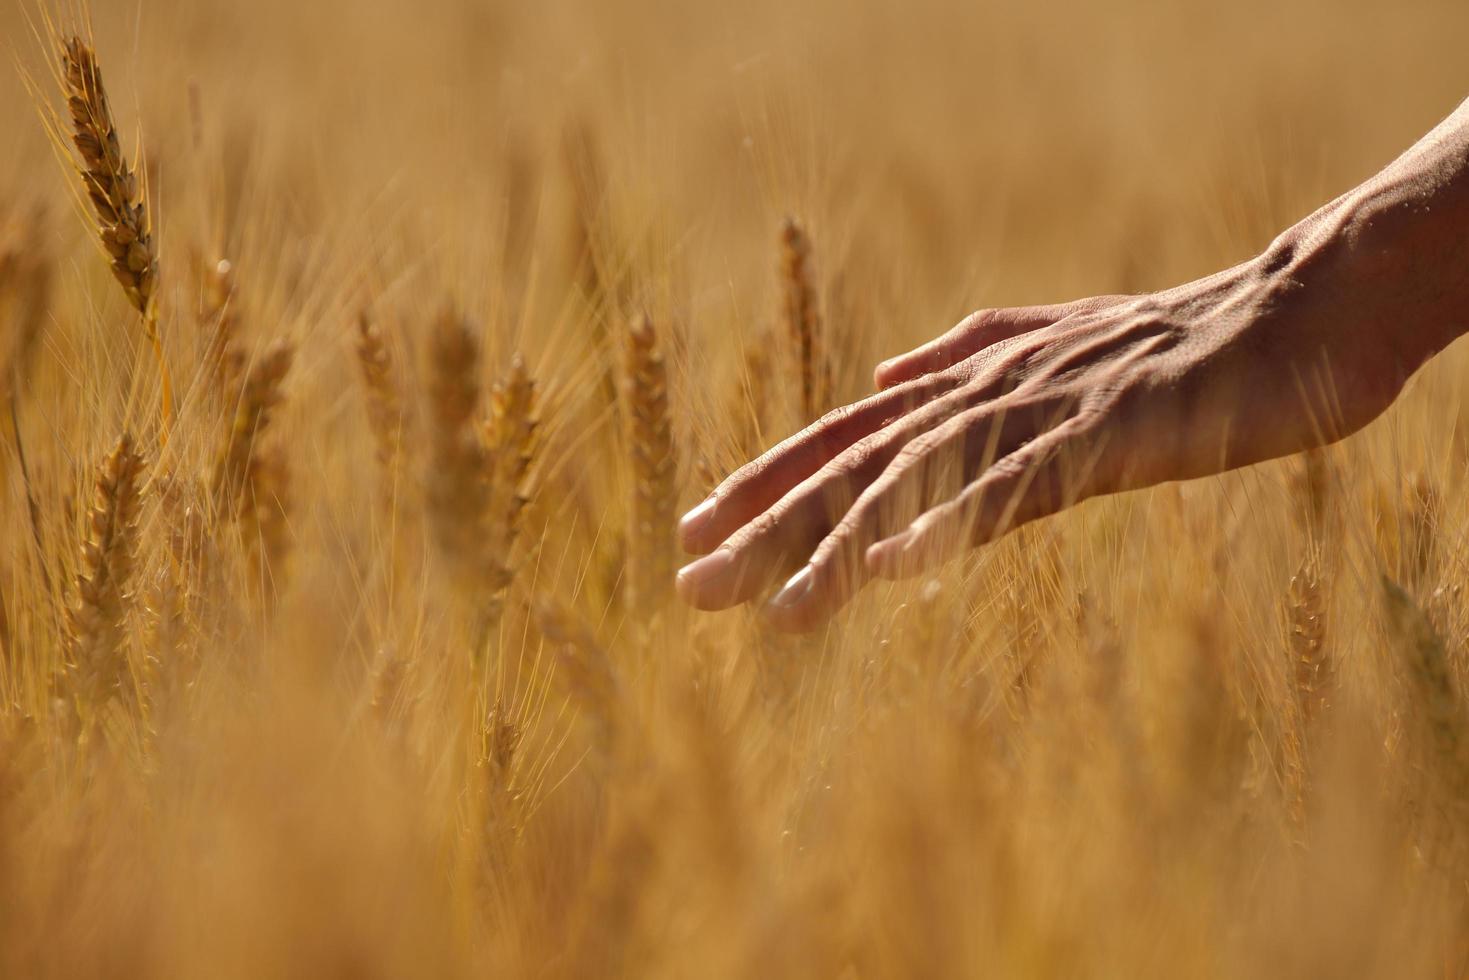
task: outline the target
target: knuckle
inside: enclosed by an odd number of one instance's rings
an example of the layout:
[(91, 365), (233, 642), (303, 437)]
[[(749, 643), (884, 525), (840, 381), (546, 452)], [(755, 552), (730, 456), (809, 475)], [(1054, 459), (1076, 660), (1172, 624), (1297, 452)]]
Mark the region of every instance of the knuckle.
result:
[(1035, 374), (1045, 363), (1056, 347), (1054, 341), (1047, 339), (1014, 346), (996, 365), (996, 373), (1012, 383), (1013, 387)]
[(1120, 306), (1118, 312), (1123, 315), (1138, 318), (1156, 317), (1162, 314), (1164, 309), (1162, 305), (1153, 294), (1143, 294), (1131, 298)]
[(959, 321), (954, 328), (950, 330), (948, 336), (961, 336), (985, 329), (997, 322), (999, 311), (991, 308), (984, 308), (972, 312)]
[(764, 512), (750, 521), (745, 528), (730, 542), (737, 550), (778, 536), (784, 524), (783, 513), (775, 508)]
[(835, 526), (823, 546), (832, 551), (837, 545), (855, 536), (869, 520), (869, 511), (866, 505), (860, 502), (845, 514)]

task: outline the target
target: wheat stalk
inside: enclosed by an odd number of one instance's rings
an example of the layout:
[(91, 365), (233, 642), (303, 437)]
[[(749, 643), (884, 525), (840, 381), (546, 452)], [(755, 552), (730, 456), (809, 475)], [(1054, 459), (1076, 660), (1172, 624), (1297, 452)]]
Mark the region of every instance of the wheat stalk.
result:
[(488, 712), (481, 734), (482, 748), (482, 761), (488, 768), (490, 774), (495, 777), (497, 785), (504, 786), (508, 775), (524, 736), (524, 732), (504, 703), (498, 699)]
[(628, 443), (632, 465), (633, 491), (630, 541), (633, 549), (634, 603), (645, 612), (651, 611), (666, 594), (672, 579), (673, 536), (678, 498), (677, 483), (678, 460), (670, 416), (665, 363), (652, 322), (645, 316), (638, 316), (630, 325), (625, 337), (625, 398)]
[(440, 317), (430, 338), (430, 414), (432, 422), (427, 497), (428, 512), (433, 540), (463, 586), (476, 591), (486, 580), (486, 549), (480, 535), (486, 507), (487, 472), (485, 448), (473, 424), (480, 402), (479, 345), (468, 324), (459, 316), (447, 312)]
[(1438, 492), (1427, 473), (1419, 473), (1407, 488), (1408, 521), (1405, 571), (1412, 587), (1421, 588), (1427, 585), (1437, 558), (1436, 530), (1439, 524), (1442, 507)]
[(1289, 647), (1294, 669), (1294, 677), (1297, 700), (1305, 724), (1310, 725), (1328, 705), (1328, 693), (1333, 681), (1333, 667), (1326, 644), (1326, 621), (1318, 557), (1313, 554), (1306, 557), (1291, 580), (1288, 595), (1289, 619)]
[(131, 435), (124, 434), (107, 457), (95, 487), (94, 501), (88, 521), (88, 534), (82, 546), (75, 601), (67, 615), (67, 667), (77, 699), (93, 711), (115, 695), (130, 705), (136, 703), (136, 690), (130, 680), (130, 671), (124, 649), (124, 621), (133, 597), (130, 588), (137, 542), (137, 522), (141, 501), (140, 477), (145, 463), (134, 447)]
[(252, 468), (258, 473), (258, 445), (260, 436), (270, 424), (274, 410), (282, 398), (282, 384), (294, 360), (294, 348), (287, 342), (281, 341), (273, 345), (248, 371), (236, 408), (232, 424), (214, 471), (212, 487), (217, 510), (228, 517), (239, 516), (252, 483)]
[(356, 351), (366, 395), (366, 412), (379, 463), (390, 476), (395, 472), (401, 453), (403, 421), (402, 405), (393, 375), (392, 355), (381, 328), (364, 312), (358, 317)]
[(1467, 772), (1463, 741), (1465, 722), (1463, 709), (1450, 669), (1448, 653), (1440, 636), (1425, 612), (1400, 585), (1384, 575), (1381, 579), (1381, 589), (1393, 639), (1404, 655), (1417, 699), (1418, 715), (1441, 762), (1445, 765), (1454, 791), (1462, 789)]
[(483, 651), (502, 613), (503, 596), (514, 575), (513, 549), (518, 538), (528, 476), (534, 461), (536, 430), (535, 385), (518, 357), (513, 361), (508, 375), (493, 389), (488, 419), (476, 424), (481, 398), (478, 370), (481, 349), (466, 321), (448, 313), (440, 318), (430, 343), (430, 394), (432, 426), (427, 501), (432, 537), (452, 571), (459, 591), (475, 608), (477, 640), (473, 649)]
[(537, 627), (552, 649), (557, 665), (557, 676), (565, 691), (587, 715), (598, 731), (603, 749), (611, 749), (619, 721), (620, 683), (608, 654), (587, 625), (573, 613), (549, 598), (543, 598), (534, 607), (534, 616)]
[(223, 259), (203, 271), (203, 306), (201, 312), (201, 325), (206, 332), (203, 360), (206, 370), (213, 381), (218, 392), (231, 392), (238, 384), (236, 373), (239, 363), (235, 345), (238, 339), (240, 318), (235, 271), (232, 263)]
[(0, 710), (0, 865), (10, 874), (13, 867), (9, 861), (12, 846), (25, 826), (27, 793), (36, 781), (36, 775), (43, 767), (39, 729), (31, 716)]
[(829, 373), (821, 343), (822, 326), (811, 260), (811, 244), (806, 232), (794, 218), (788, 216), (782, 228), (780, 264), (785, 327), (796, 352), (800, 386), (802, 419), (806, 422), (814, 420), (824, 409), (829, 396)]
[(528, 499), (528, 484), (538, 445), (537, 391), (535, 382), (526, 369), (523, 359), (518, 354), (513, 357), (507, 375), (491, 390), (490, 415), (484, 426), (488, 452), (488, 481), (490, 492), (485, 539), (495, 559), (490, 589), (498, 597), (508, 588), (515, 568), (512, 553), (519, 537), (524, 509)]
[(1329, 460), (1324, 449), (1314, 449), (1302, 454), (1300, 468), (1294, 473), (1292, 481), (1297, 502), (1296, 516), (1299, 524), (1313, 546), (1319, 546), (1323, 541), (1330, 504), (1332, 474)]
[(289, 516), (291, 496), (291, 473), (286, 455), (278, 446), (265, 451), (257, 444), (250, 457), (246, 474), (246, 505), (243, 512), (245, 528), (248, 540), (257, 547), (255, 555), (261, 563), (257, 571), (270, 572), (273, 586), (283, 570), (290, 548)]
[(160, 373), (165, 433), (173, 418), (172, 386), (157, 326), (156, 295), (159, 265), (157, 251), (152, 239), (145, 192), (134, 167), (123, 154), (95, 51), (77, 35), (59, 39), (59, 74), (71, 121), (72, 140), (80, 156), (79, 172), (98, 225), (101, 242), (111, 261), (111, 269), (130, 304), (141, 316), (147, 338), (152, 345)]
[(380, 653), (373, 684), (370, 706), (377, 721), (390, 735), (401, 736), (409, 720), (414, 702), (412, 690), (413, 680), (413, 666), (410, 660), (398, 654), (390, 648), (384, 648)]
[(568, 229), (568, 251), (573, 264), (572, 272), (585, 297), (593, 304), (606, 304), (613, 301), (606, 279), (604, 232), (607, 182), (599, 148), (588, 125), (578, 122), (567, 127), (562, 133), (561, 154), (571, 193), (571, 211)]
[(23, 379), (48, 313), (54, 272), (51, 259), (40, 244), (45, 240), (43, 216), (39, 211), (24, 221), (0, 221), (0, 284), (0, 313), (4, 319), (5, 338), (0, 344), (0, 393), (8, 395), (12, 382)]

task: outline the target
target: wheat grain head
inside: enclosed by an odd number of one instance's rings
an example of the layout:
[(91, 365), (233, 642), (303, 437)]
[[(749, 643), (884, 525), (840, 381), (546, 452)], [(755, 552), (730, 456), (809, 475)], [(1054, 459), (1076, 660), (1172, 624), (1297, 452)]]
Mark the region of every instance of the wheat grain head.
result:
[(669, 407), (666, 365), (655, 329), (647, 315), (640, 315), (631, 322), (625, 336), (624, 379), (628, 447), (632, 466), (633, 492), (630, 537), (633, 552), (631, 566), (635, 574), (634, 603), (644, 613), (652, 611), (666, 594), (672, 579), (673, 537), (678, 499), (678, 460)]
[(89, 710), (96, 710), (115, 696), (131, 705), (136, 697), (124, 646), (124, 621), (132, 600), (131, 586), (137, 542), (137, 524), (141, 501), (141, 475), (145, 463), (134, 447), (131, 435), (124, 434), (106, 459), (97, 480), (76, 582), (76, 598), (67, 615), (67, 669), (75, 698)]

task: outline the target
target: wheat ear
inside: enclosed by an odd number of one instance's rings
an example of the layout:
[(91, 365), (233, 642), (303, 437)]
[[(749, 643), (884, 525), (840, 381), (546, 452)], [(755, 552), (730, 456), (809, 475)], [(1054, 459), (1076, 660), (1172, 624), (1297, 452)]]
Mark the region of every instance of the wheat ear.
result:
[(478, 378), (480, 347), (468, 324), (455, 313), (441, 315), (431, 336), (429, 349), (431, 437), (427, 501), (430, 527), (438, 549), (464, 585), (477, 587), (485, 581), (487, 549), (480, 535), (486, 502), (486, 451), (473, 423), (479, 407), (481, 393)]
[(80, 174), (98, 224), (102, 245), (111, 259), (111, 268), (132, 307), (141, 315), (146, 335), (153, 347), (160, 374), (165, 432), (173, 419), (172, 386), (158, 330), (155, 300), (159, 266), (157, 251), (152, 239), (145, 192), (133, 165), (124, 157), (95, 51), (78, 36), (72, 35), (59, 42), (60, 75), (71, 120), (72, 140), (81, 158)]
[(1296, 695), (1304, 723), (1310, 725), (1328, 705), (1330, 688), (1333, 682), (1333, 666), (1326, 644), (1326, 621), (1320, 574), (1320, 558), (1312, 553), (1304, 559), (1290, 583), (1288, 597), (1289, 619), (1289, 647), (1293, 663)]
[(610, 748), (615, 737), (620, 716), (621, 687), (610, 657), (589, 628), (577, 615), (546, 597), (534, 606), (534, 617), (537, 627), (552, 650), (557, 664), (557, 676), (562, 687), (598, 730), (603, 750)]
[(1463, 741), (1465, 722), (1463, 708), (1451, 674), (1448, 653), (1440, 636), (1425, 612), (1400, 585), (1384, 575), (1381, 579), (1382, 594), (1394, 640), (1405, 656), (1423, 726), (1449, 776), (1452, 788), (1461, 792), (1467, 775)]
[(1421, 588), (1427, 584), (1438, 557), (1437, 530), (1441, 520), (1442, 505), (1439, 494), (1430, 476), (1420, 472), (1407, 489), (1408, 521), (1406, 548), (1406, 572), (1413, 587)]
[(413, 706), (413, 666), (411, 661), (386, 647), (380, 653), (372, 687), (371, 708), (377, 721), (391, 735), (402, 735)]
[(401, 401), (393, 375), (392, 355), (381, 329), (365, 312), (358, 319), (356, 352), (362, 375), (366, 397), (366, 412), (379, 463), (390, 476), (395, 472), (401, 452), (403, 417)]
[(295, 349), (288, 342), (277, 342), (248, 370), (227, 439), (214, 469), (213, 486), (216, 508), (227, 517), (239, 516), (252, 481), (252, 467), (259, 468), (258, 443), (282, 397), (282, 384), (293, 362)]
[(137, 521), (141, 503), (141, 475), (145, 462), (134, 448), (131, 436), (124, 434), (107, 457), (95, 487), (94, 501), (88, 521), (88, 533), (81, 550), (76, 601), (67, 613), (68, 671), (74, 679), (74, 692), (78, 700), (92, 709), (99, 708), (115, 694), (131, 705), (136, 699), (124, 647), (124, 622), (132, 596), (130, 589), (137, 538)]
[(507, 589), (514, 572), (512, 553), (519, 538), (524, 508), (528, 500), (528, 484), (538, 445), (537, 391), (535, 382), (526, 369), (523, 358), (518, 354), (513, 357), (507, 375), (491, 390), (490, 415), (485, 425), (485, 435), (489, 450), (488, 462), (490, 495), (487, 519), (487, 541), (496, 557), (491, 588), (498, 597)]
[(653, 325), (645, 315), (634, 319), (625, 336), (625, 398), (629, 446), (633, 473), (632, 527), (630, 537), (634, 552), (632, 565), (635, 571), (634, 602), (646, 612), (656, 606), (672, 581), (672, 545), (677, 503), (677, 456), (669, 409), (666, 366)]
[(787, 218), (782, 228), (780, 265), (783, 296), (783, 312), (786, 329), (796, 352), (800, 384), (802, 421), (812, 421), (824, 410), (829, 394), (829, 376), (821, 343), (821, 320), (811, 260), (811, 244), (806, 232), (794, 218)]

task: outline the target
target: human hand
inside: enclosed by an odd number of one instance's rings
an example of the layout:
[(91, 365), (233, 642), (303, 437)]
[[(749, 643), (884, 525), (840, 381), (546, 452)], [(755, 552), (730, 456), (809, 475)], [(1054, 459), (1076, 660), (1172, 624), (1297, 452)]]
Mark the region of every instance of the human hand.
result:
[(1356, 303), (1339, 278), (1319, 271), (1335, 267), (1332, 244), (1280, 242), (1259, 259), (1196, 282), (1146, 296), (1089, 298), (1064, 305), (981, 311), (932, 342), (877, 367), (879, 393), (829, 414), (729, 476), (679, 527), (685, 549), (705, 556), (679, 572), (678, 591), (695, 607), (712, 610), (751, 601), (783, 574), (798, 570), (765, 606), (768, 621), (779, 629), (802, 631), (819, 626), (873, 577), (896, 578), (925, 571), (973, 546), (1093, 496), (1220, 472), (1326, 443), (1358, 429), (1390, 404), (1417, 363), (1404, 364), (1387, 331), (1374, 331), (1372, 303)]

